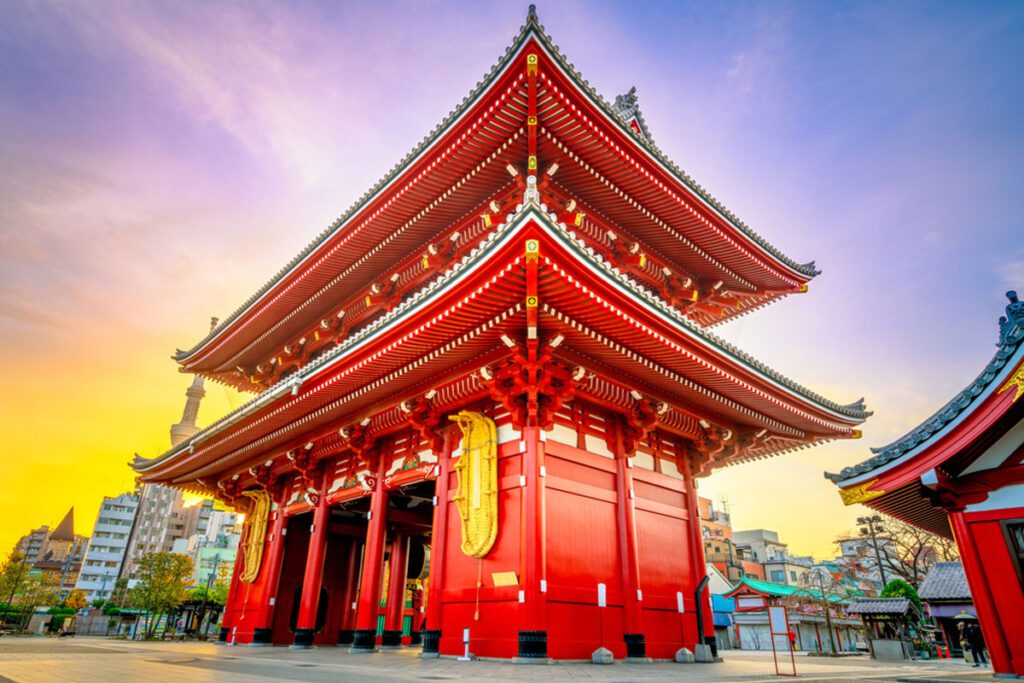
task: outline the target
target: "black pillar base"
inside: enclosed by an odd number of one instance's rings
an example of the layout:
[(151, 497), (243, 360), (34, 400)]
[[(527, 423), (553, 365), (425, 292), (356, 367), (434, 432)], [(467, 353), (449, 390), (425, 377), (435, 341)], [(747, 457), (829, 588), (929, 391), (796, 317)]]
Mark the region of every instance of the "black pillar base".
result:
[(439, 652), (439, 644), (441, 636), (441, 630), (425, 630), (421, 632), (423, 645), (422, 652), (430, 654)]
[(412, 631), (410, 634), (410, 645), (420, 645), (422, 642), (421, 632), (417, 631)]
[(518, 631), (518, 657), (526, 659), (535, 658), (547, 658), (547, 635), (546, 631)]
[(270, 628), (255, 628), (254, 631), (252, 643), (255, 644), (270, 645), (272, 642), (272, 636), (273, 630)]
[(376, 649), (376, 629), (358, 629), (353, 632), (352, 650), (362, 650), (371, 651)]
[(645, 638), (644, 634), (633, 634), (627, 633), (623, 635), (626, 646), (626, 656), (629, 658), (646, 658), (646, 653)]
[(226, 627), (222, 627), (219, 634), (218, 641), (226, 644), (229, 632), (229, 628)]
[(400, 647), (402, 638), (402, 630), (384, 630), (382, 636), (381, 647)]
[(338, 632), (338, 645), (340, 646), (344, 645), (347, 646), (352, 644), (354, 636), (354, 631), (350, 629), (340, 629)]
[(312, 647), (316, 631), (315, 629), (296, 629), (294, 635), (293, 648), (308, 648)]
[(717, 657), (718, 656), (717, 637), (715, 636), (706, 636), (704, 639), (705, 643), (709, 644), (711, 648), (712, 656)]

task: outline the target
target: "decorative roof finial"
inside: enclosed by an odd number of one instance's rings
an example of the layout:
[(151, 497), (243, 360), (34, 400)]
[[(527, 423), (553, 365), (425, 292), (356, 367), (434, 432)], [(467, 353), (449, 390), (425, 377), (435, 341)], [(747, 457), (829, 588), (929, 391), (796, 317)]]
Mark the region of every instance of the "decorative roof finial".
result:
[(536, 5), (531, 3), (528, 7), (528, 12), (527, 21), (535, 23), (539, 22), (536, 10)]
[(210, 328), (210, 332), (212, 333), (215, 329), (216, 327), (219, 322), (219, 318), (217, 317), (211, 317)]
[(999, 340), (999, 345), (1016, 344), (1024, 337), (1024, 302), (1020, 301), (1016, 291), (1012, 290), (1005, 293), (1010, 303), (1005, 307), (1006, 315), (1000, 317), (999, 322), (1000, 335)]

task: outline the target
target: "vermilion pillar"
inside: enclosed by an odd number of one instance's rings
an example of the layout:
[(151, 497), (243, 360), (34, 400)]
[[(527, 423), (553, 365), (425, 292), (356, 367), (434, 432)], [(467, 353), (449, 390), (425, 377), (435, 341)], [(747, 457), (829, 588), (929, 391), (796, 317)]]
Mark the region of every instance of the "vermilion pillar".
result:
[(269, 646), (272, 642), (274, 608), (284, 553), (284, 525), (285, 519), (282, 507), (278, 501), (268, 536), (264, 559), (259, 578), (263, 591), (263, 598), (258, 607), (255, 619), (256, 623), (251, 646)]
[(987, 648), (991, 656), (994, 673), (1012, 674), (1011, 656), (1003, 631), (999, 625), (999, 617), (989, 585), (986, 579), (980, 556), (963, 511), (957, 510), (947, 512), (962, 560), (966, 577)]
[(438, 473), (435, 485), (435, 500), (431, 544), (431, 557), (425, 615), (426, 627), (422, 635), (423, 643), (422, 656), (439, 656), (439, 646), (441, 635), (441, 589), (443, 585), (447, 538), (451, 457), (454, 442), (458, 433), (453, 426), (444, 430), (442, 452), (438, 454)]
[(230, 587), (228, 596), (225, 603), (224, 612), (224, 616), (222, 620), (222, 627), (219, 636), (219, 641), (234, 644), (235, 640), (233, 632), (234, 624), (238, 611), (238, 602), (243, 599), (240, 593), (248, 591), (248, 584), (244, 585), (238, 580), (244, 563), (236, 561), (234, 565)]
[(316, 631), (316, 622), (322, 584), (323, 567), (327, 541), (329, 507), (322, 491), (315, 504), (303, 582), (303, 586), (295, 632), (293, 648), (307, 648), (312, 646)]
[(390, 574), (386, 612), (385, 629), (383, 633), (382, 646), (389, 647), (401, 647), (403, 614), (405, 605), (405, 594), (409, 538), (400, 528), (396, 533), (391, 545)]
[(526, 426), (521, 430), (526, 452), (522, 456), (523, 475), (526, 484), (523, 490), (521, 540), (522, 576), (520, 596), (521, 606), (520, 629), (518, 635), (518, 658), (547, 658), (545, 545), (544, 496), (544, 482), (541, 473), (544, 457), (544, 445), (541, 439), (541, 429), (536, 426)]
[(383, 565), (388, 497), (388, 493), (384, 488), (384, 478), (391, 455), (390, 447), (383, 450), (378, 459), (377, 475), (372, 489), (360, 591), (353, 641), (352, 652), (376, 652), (376, 627)]
[(360, 562), (363, 544), (359, 539), (353, 538), (349, 542), (346, 564), (346, 585), (342, 594), (343, 606), (338, 642), (338, 646), (351, 646), (353, 639), (353, 632), (356, 610), (355, 600), (358, 593)]
[[(685, 479), (692, 551), (694, 590), (707, 574), (702, 525), (696, 481), (694, 477), (688, 473)], [(710, 594), (706, 584), (701, 593), (683, 597), (685, 601), (694, 600), (697, 604), (693, 605), (694, 610), (700, 610), (702, 615), (703, 633), (697, 632), (697, 644), (708, 642), (713, 644), (714, 632), (713, 616), (709, 606)]]
[(639, 559), (634, 499), (635, 493), (631, 465), (628, 455), (624, 450), (621, 417), (614, 420), (614, 439), (613, 450), (616, 462), (616, 479), (619, 547), (622, 565), (622, 579), (624, 610), (624, 635), (627, 657), (640, 658), (646, 657), (646, 648), (643, 624), (642, 599)]

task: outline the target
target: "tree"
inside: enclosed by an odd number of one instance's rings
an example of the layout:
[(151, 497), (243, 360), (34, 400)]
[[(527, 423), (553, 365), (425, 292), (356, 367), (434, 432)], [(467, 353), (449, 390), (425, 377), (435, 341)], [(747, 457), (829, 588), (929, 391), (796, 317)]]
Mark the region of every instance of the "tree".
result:
[(77, 611), (78, 610), (84, 608), (88, 604), (83, 591), (79, 589), (73, 589), (68, 594), (64, 601), (64, 605)]
[(902, 597), (909, 598), (916, 608), (918, 615), (923, 615), (923, 609), (922, 603), (916, 589), (912, 585), (901, 579), (892, 579), (884, 588), (881, 592), (880, 597), (886, 598), (891, 597)]
[(959, 557), (954, 541), (934, 534), (892, 517), (885, 517), (884, 522), (884, 533), (879, 540), (883, 566), (888, 574), (904, 580), (912, 586), (918, 586), (930, 568), (937, 562), (956, 561)]
[(109, 600), (106, 604), (105, 609), (120, 608), (129, 607), (128, 598), (128, 588), (129, 580), (126, 578), (120, 578), (116, 580)]
[(193, 572), (193, 562), (188, 556), (166, 552), (146, 554), (139, 561), (136, 571), (137, 585), (129, 591), (129, 599), (134, 606), (149, 613), (151, 617), (146, 637), (151, 638), (154, 634), (159, 617), (172, 611), (188, 598), (187, 584)]
[(0, 616), (0, 623), (5, 623), (16, 593), (21, 586), (26, 570), (27, 561), (25, 556), (14, 549), (0, 568), (0, 599), (4, 600), (3, 612)]
[(40, 606), (54, 606), (59, 600), (58, 592), (59, 586), (59, 577), (48, 573), (39, 573), (35, 574), (27, 574), (23, 579), (11, 603), (21, 606), (23, 610), (23, 624), (31, 614), (33, 609)]

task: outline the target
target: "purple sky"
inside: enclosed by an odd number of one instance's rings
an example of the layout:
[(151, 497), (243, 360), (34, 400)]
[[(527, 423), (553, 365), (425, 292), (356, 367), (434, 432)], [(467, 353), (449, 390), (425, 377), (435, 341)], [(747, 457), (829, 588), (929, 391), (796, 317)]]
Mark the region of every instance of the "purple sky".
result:
[[(135, 449), (150, 456), (167, 448), (167, 425), (178, 418), (186, 383), (167, 356), (203, 336), (210, 315), (227, 315), (399, 160), (454, 107), (503, 52), (525, 17), (526, 4), (332, 3), (5, 3), (0, 16), (0, 346), (8, 367), (0, 415), (6, 444), (2, 479), (20, 485), (49, 481), (45, 501), (25, 493), (14, 519), (0, 530), (0, 547), (31, 526), (55, 522), (71, 502), (80, 507), (79, 530), (87, 530), (100, 493), (115, 494), (131, 479), (123, 464)], [(917, 424), (975, 376), (991, 355), (1005, 289), (1024, 286), (1024, 192), (1018, 186), (1024, 176), (1024, 7), (1017, 3), (752, 3), (726, 4), (546, 2), (537, 7), (544, 25), (569, 58), (608, 99), (636, 84), (644, 114), (661, 149), (756, 230), (798, 261), (815, 259), (823, 271), (809, 291), (718, 330), (723, 336), (797, 380), (843, 403), (864, 395), (876, 415), (866, 424), (864, 440), (816, 449), (713, 476), (703, 491), (728, 497), (738, 525), (775, 525), (797, 552), (828, 552), (832, 537), (851, 526), (856, 509), (845, 509), (820, 472), (842, 468)], [(764, 482), (798, 487), (819, 515), (769, 502)], [(212, 390), (202, 417), (208, 423), (236, 400)], [(90, 470), (96, 482), (62, 481), (73, 467)]]

